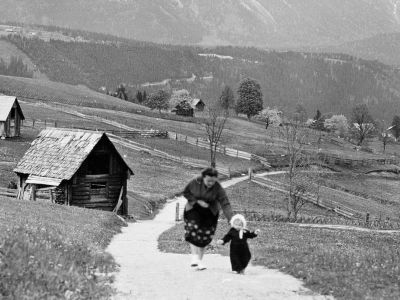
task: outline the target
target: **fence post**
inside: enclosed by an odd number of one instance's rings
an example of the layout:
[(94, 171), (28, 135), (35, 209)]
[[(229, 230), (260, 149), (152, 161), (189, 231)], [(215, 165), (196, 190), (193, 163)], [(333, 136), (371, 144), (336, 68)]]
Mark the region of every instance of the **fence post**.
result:
[(175, 220), (177, 223), (180, 219), (179, 218), (179, 202), (177, 202), (176, 205)]
[(57, 121), (54, 122), (54, 127), (57, 128)]
[(249, 180), (252, 180), (252, 168), (249, 168), (248, 171), (249, 176)]
[(370, 215), (367, 211), (365, 218), (365, 223), (368, 224), (369, 224)]
[(47, 128), (46, 118), (44, 121), (45, 128)]
[(174, 139), (178, 140), (178, 137), (176, 132), (176, 138)]
[(34, 127), (35, 123), (35, 119), (32, 119), (32, 127)]
[(196, 142), (196, 146), (198, 146), (198, 138), (197, 136)]

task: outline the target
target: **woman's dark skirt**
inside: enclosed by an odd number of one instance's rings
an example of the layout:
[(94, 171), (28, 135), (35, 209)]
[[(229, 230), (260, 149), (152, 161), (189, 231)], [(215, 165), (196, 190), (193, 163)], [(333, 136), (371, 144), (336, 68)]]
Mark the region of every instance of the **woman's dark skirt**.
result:
[(190, 243), (198, 247), (204, 247), (208, 245), (212, 240), (212, 238), (215, 233), (218, 221), (218, 212), (216, 216), (209, 208), (204, 208), (197, 204), (195, 204), (192, 209), (184, 212), (185, 232), (185, 240)]

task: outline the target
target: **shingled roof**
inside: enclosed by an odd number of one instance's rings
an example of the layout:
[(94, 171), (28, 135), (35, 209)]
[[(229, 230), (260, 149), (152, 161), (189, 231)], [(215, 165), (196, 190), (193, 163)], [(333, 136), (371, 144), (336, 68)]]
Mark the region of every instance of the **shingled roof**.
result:
[[(32, 142), (31, 146), (19, 162), (13, 172), (49, 179), (59, 179), (59, 183), (62, 180), (70, 180), (100, 140), (104, 137), (113, 145), (104, 132), (98, 132), (82, 130), (77, 130), (52, 128), (41, 131), (37, 138)], [(131, 173), (132, 171), (117, 150), (115, 149)]]
[(22, 121), (23, 120), (25, 119), (20, 106), (15, 96), (12, 96), (0, 95), (0, 121), (2, 122), (6, 121), (13, 106), (15, 101), (17, 102), (17, 109), (19, 112), (21, 116)]

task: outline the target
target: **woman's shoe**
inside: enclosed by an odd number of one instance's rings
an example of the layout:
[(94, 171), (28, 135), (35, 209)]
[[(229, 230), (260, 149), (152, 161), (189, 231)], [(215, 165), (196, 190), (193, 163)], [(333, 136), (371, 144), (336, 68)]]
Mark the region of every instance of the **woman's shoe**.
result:
[(203, 264), (202, 264), (200, 261), (197, 266), (197, 270), (204, 270), (208, 268)]
[(193, 267), (197, 267), (198, 265), (198, 260), (197, 256), (192, 256), (191, 262), (190, 266)]

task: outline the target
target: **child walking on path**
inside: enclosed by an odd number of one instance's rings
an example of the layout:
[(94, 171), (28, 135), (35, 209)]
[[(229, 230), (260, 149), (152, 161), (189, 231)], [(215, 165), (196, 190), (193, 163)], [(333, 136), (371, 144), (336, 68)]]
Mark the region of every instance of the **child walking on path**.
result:
[(251, 232), (246, 229), (246, 221), (243, 215), (237, 214), (232, 217), (230, 223), (232, 227), (226, 235), (222, 239), (217, 241), (218, 244), (223, 245), (230, 241), (230, 258), (232, 269), (235, 272), (239, 274), (243, 274), (251, 258), (251, 255), (247, 241), (248, 238), (253, 238), (257, 236), (259, 232), (258, 228), (255, 232)]

